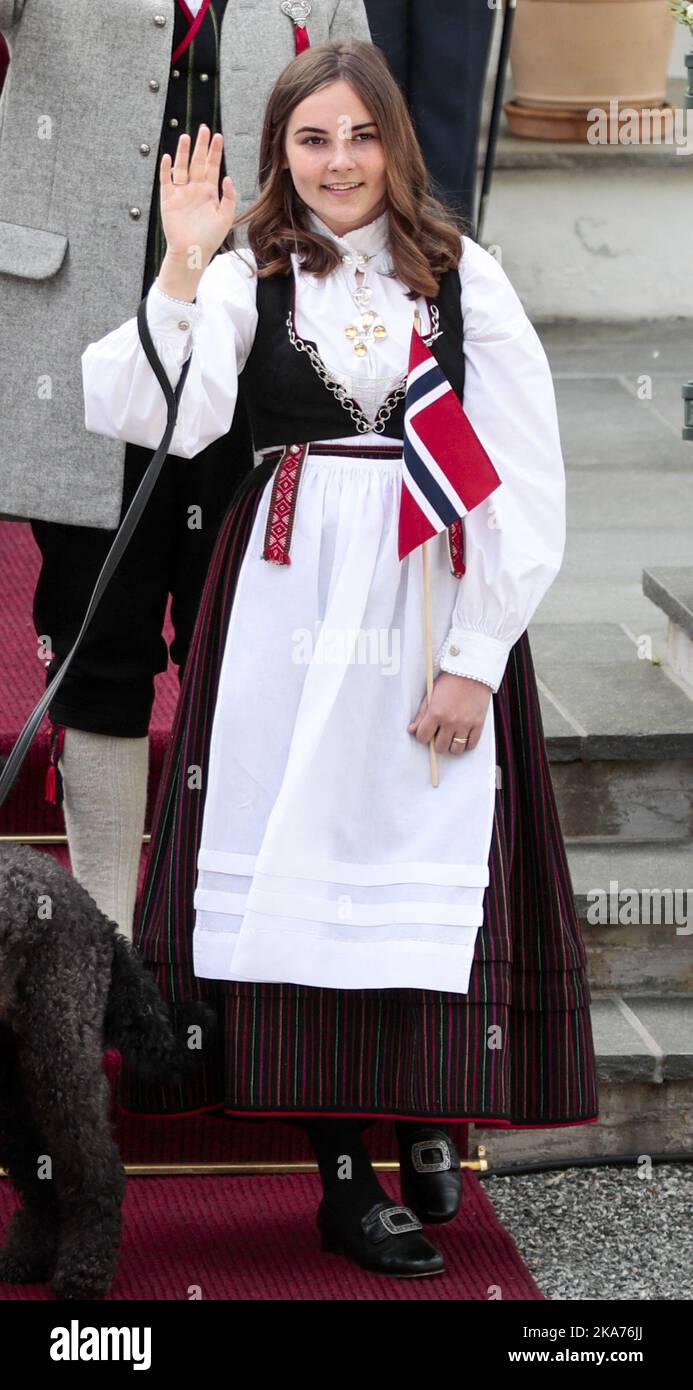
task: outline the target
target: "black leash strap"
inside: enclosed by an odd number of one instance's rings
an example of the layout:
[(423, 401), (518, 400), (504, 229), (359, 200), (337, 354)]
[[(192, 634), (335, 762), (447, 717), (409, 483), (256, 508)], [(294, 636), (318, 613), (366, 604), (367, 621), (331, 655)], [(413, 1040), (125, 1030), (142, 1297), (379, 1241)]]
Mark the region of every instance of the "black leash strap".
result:
[(146, 297), (137, 310), (137, 327), (144, 351), (165, 396), (168, 413), (166, 429), (134, 496), (106, 557), (92, 593), (84, 619), (74, 644), (23, 727), (6, 761), (0, 777), (0, 807), (4, 803), (18, 776), (27, 753), (44, 716), (57, 691), (90, 624), (97, 607), (142, 515), (163, 465), (175, 427), (179, 403), (192, 358), (186, 360), (174, 392), (163, 366), (156, 353), (146, 318)]

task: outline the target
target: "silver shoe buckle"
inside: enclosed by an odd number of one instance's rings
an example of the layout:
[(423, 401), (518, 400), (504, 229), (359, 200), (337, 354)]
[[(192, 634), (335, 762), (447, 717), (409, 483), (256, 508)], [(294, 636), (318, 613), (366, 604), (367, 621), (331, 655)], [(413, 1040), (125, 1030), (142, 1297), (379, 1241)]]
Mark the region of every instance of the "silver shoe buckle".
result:
[[(380, 1211), (379, 1218), (382, 1224), (390, 1234), (396, 1235), (406, 1232), (422, 1229), (422, 1224), (410, 1208), (403, 1206), (394, 1206)], [(410, 1219), (394, 1221), (397, 1216)]]
[[(411, 1147), (411, 1156), (414, 1169), (420, 1173), (435, 1173), (450, 1170), (452, 1166), (451, 1153), (447, 1143), (444, 1138), (428, 1139), (413, 1143)], [(442, 1153), (442, 1159), (424, 1162), (423, 1157), (426, 1151), (436, 1151)]]

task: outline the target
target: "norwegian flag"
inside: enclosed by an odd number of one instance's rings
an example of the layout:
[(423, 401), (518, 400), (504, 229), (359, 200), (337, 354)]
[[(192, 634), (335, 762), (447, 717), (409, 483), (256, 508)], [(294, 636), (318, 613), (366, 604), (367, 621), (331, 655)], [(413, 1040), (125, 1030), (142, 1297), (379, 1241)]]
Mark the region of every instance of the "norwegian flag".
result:
[(399, 522), (398, 547), (400, 560), (421, 544), (453, 523), (475, 507), (500, 485), (501, 480), (472, 427), (458, 397), (417, 329), (413, 327), (405, 404), (404, 457)]

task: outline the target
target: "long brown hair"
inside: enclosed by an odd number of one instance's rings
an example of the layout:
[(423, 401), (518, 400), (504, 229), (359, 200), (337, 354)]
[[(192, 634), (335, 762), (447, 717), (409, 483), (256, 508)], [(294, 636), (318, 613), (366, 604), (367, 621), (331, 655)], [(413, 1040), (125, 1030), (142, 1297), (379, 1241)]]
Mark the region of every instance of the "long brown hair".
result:
[(283, 169), (288, 121), (296, 106), (317, 90), (340, 79), (348, 82), (365, 104), (379, 129), (386, 161), (386, 198), (389, 217), (389, 242), (394, 276), (409, 287), (408, 298), (438, 294), (441, 273), (458, 265), (462, 254), (461, 232), (471, 229), (433, 195), (430, 179), (403, 95), (379, 49), (368, 42), (339, 40), (320, 43), (297, 56), (282, 72), (270, 95), (265, 114), (260, 150), (259, 173), (260, 195), (253, 205), (235, 221), (223, 249), (234, 248), (234, 229), (248, 221), (248, 243), (255, 256), (260, 277), (291, 272), (290, 252), (297, 252), (301, 269), (322, 279), (340, 265), (340, 253), (333, 242), (310, 229), (307, 206), (297, 193), (289, 169)]

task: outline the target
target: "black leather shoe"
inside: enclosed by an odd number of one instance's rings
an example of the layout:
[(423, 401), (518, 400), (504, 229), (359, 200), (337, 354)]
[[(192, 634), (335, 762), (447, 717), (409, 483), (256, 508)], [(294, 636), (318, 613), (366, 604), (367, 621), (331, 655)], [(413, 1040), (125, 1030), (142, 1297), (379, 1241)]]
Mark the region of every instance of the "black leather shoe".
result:
[(384, 1199), (375, 1203), (361, 1217), (355, 1212), (336, 1212), (323, 1198), (318, 1209), (317, 1220), (323, 1250), (350, 1255), (361, 1267), (372, 1271), (399, 1277), (414, 1277), (441, 1273), (445, 1267), (443, 1257), (422, 1233), (421, 1223), (413, 1211)]
[(400, 1141), (400, 1187), (403, 1202), (412, 1208), (422, 1222), (440, 1224), (451, 1221), (459, 1211), (462, 1189), (462, 1179), (459, 1154), (451, 1138), (433, 1126), (423, 1126), (410, 1134), (406, 1141)]

